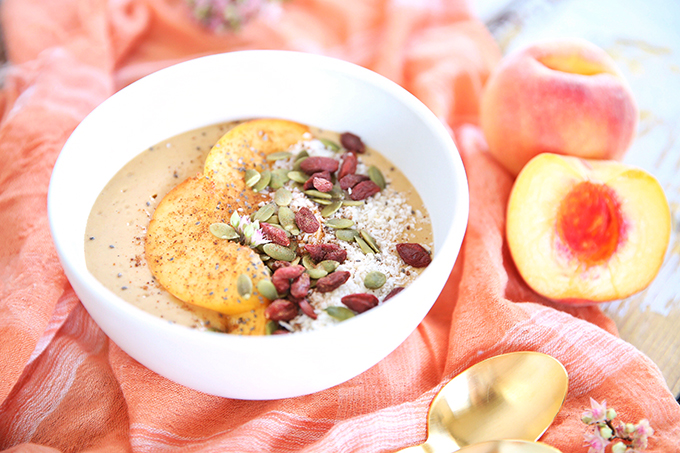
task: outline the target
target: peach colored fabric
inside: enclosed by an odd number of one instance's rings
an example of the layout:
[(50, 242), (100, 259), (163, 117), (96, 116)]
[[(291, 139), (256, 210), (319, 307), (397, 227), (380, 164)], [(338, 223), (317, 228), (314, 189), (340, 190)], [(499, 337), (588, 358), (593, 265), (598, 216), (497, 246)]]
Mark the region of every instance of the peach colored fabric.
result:
[[(543, 301), (524, 285), (513, 266), (504, 241), (504, 208), (513, 179), (490, 158), (476, 124), (479, 94), (488, 75), (501, 56), (494, 42), (463, 1), (375, 0), (291, 0), (271, 10), (236, 35), (213, 36), (189, 21), (181, 0), (3, 0), (2, 23), (11, 63), (0, 98), (0, 335), (0, 450), (15, 452), (241, 451), (387, 452), (425, 440), (427, 407), (438, 389), (450, 378), (481, 359), (514, 350), (537, 350), (556, 356), (570, 372), (570, 389), (565, 405), (542, 440), (567, 452), (585, 452), (579, 418), (590, 397), (609, 402), (628, 422), (647, 417), (656, 431), (648, 451), (676, 452), (680, 433), (680, 411), (655, 364), (617, 336), (614, 324), (597, 308), (565, 309)], [(419, 328), (391, 355), (355, 379), (318, 394), (278, 401), (238, 401), (209, 396), (175, 384), (142, 367), (109, 341), (87, 314), (61, 271), (49, 234), (46, 212), (46, 197), (51, 168), (70, 132), (94, 107), (118, 89), (152, 71), (182, 60), (210, 53), (253, 48), (289, 49), (326, 54), (367, 66), (397, 81), (419, 97), (450, 127), (459, 146), (469, 177), (471, 200), (470, 223), (459, 260), (442, 295)]]

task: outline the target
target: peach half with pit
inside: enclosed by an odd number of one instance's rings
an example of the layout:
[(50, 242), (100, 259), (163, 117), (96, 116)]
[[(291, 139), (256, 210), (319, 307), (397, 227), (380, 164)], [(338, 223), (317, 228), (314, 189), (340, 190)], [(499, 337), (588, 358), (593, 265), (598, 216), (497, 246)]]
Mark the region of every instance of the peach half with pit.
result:
[(485, 86), (480, 105), (480, 122), (491, 154), (515, 176), (531, 158), (542, 152), (548, 152), (594, 159), (620, 160), (634, 139), (638, 120), (638, 108), (632, 92), (613, 59), (600, 47), (582, 39), (565, 39), (538, 43), (508, 54), (493, 71)]
[(548, 153), (543, 153), (533, 158), (522, 170), (514, 182), (507, 207), (506, 234), (511, 255), (519, 272), (527, 284), (540, 295), (559, 302), (583, 305), (625, 298), (646, 288), (656, 276), (663, 261), (670, 238), (671, 223), (669, 206), (663, 190), (656, 179), (644, 170), (612, 160), (591, 160)]

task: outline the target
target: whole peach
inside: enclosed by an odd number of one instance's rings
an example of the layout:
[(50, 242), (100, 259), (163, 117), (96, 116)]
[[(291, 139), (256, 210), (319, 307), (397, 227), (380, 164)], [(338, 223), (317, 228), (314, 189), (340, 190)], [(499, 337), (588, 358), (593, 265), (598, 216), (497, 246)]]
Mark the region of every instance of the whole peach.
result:
[(638, 118), (638, 107), (631, 90), (612, 58), (601, 48), (585, 40), (570, 39), (538, 43), (507, 55), (494, 70), (485, 87), (481, 102), (481, 124), (490, 151), (498, 161), (515, 176), (532, 157), (545, 152), (595, 159), (619, 160), (634, 140)]

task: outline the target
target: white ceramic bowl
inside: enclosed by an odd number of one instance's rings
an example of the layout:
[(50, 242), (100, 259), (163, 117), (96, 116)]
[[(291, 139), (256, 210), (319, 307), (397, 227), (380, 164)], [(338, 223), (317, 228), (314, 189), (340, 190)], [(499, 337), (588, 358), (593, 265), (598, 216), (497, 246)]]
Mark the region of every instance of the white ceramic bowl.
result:
[[(466, 175), (457, 150), (445, 127), (421, 102), (393, 82), (367, 69), (328, 57), (285, 51), (243, 51), (204, 57), (170, 67), (139, 80), (109, 98), (84, 119), (66, 143), (54, 168), (49, 190), (48, 207), (51, 230), (64, 270), (84, 306), (110, 339), (143, 365), (178, 383), (209, 394), (242, 399), (273, 399), (297, 396), (319, 391), (347, 381), (379, 362), (407, 338), (427, 314), (445, 284), (460, 249), (468, 219), (468, 193)], [(397, 165), (417, 188), (432, 218), (435, 251), (432, 263), (415, 282), (388, 303), (335, 326), (308, 333), (262, 337), (247, 337), (200, 331), (162, 321), (115, 296), (87, 271), (84, 253), (85, 229), (90, 210), (103, 187), (123, 165), (144, 149), (180, 133), (219, 122), (254, 117), (278, 117), (341, 132), (351, 130)]]

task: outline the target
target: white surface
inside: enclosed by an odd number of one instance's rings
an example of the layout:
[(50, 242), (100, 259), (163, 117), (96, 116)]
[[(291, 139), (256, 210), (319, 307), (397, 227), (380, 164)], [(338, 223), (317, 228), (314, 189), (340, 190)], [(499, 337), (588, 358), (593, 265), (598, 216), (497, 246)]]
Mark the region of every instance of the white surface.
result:
[[(352, 64), (320, 56), (274, 51), (248, 51), (204, 57), (163, 70), (127, 87), (103, 103), (84, 120), (68, 140), (55, 166), (49, 190), (48, 209), (52, 234), (67, 276), (89, 313), (111, 339), (135, 359), (160, 374), (179, 383), (210, 394), (243, 399), (268, 399), (290, 397), (318, 391), (346, 381), (377, 363), (400, 344), (416, 328), (431, 307), (447, 279), (460, 248), (468, 217), (467, 182), (459, 155), (446, 129), (425, 106), (397, 85), (376, 74)], [(184, 131), (219, 122), (250, 117), (280, 117), (336, 131), (352, 131), (395, 163), (417, 188), (432, 217), (435, 251), (433, 262), (414, 283), (388, 303), (333, 327), (309, 333), (268, 337), (246, 337), (198, 331), (162, 321), (121, 300), (102, 286), (86, 269), (84, 254), (85, 225), (92, 205), (105, 184), (130, 159), (145, 148)], [(431, 181), (447, 181), (446, 192)]]

